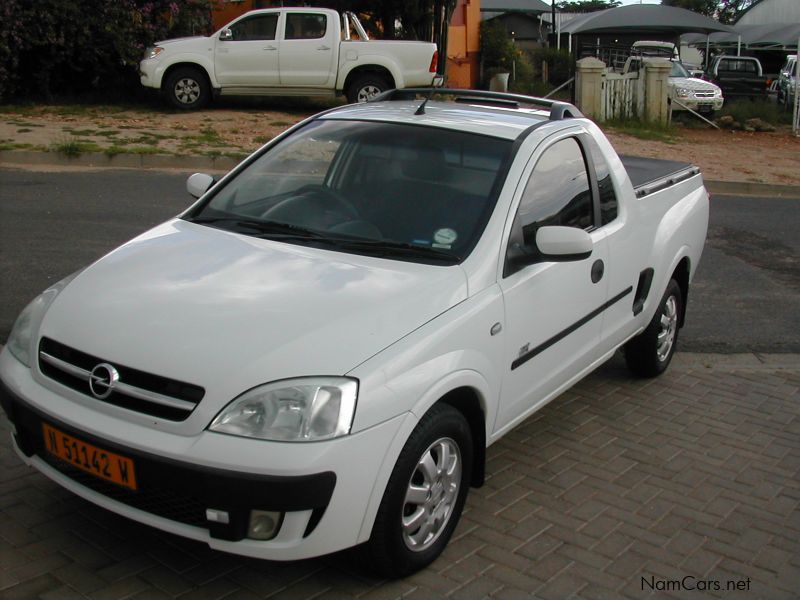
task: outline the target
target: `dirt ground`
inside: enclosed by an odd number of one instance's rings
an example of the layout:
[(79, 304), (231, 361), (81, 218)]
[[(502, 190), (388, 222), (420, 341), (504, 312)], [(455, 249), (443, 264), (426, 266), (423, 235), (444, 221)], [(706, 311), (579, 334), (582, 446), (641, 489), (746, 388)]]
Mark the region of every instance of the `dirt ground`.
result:
[[(87, 152), (224, 156), (242, 158), (295, 122), (331, 106), (331, 101), (276, 101), (230, 105), (193, 112), (171, 112), (155, 104), (151, 107), (125, 108), (106, 106), (66, 106), (0, 107), (0, 150), (39, 150), (73, 154)], [(800, 185), (800, 139), (785, 128), (775, 133), (753, 133), (691, 128), (677, 125), (669, 142), (641, 139), (612, 130), (606, 132), (619, 153), (692, 162), (700, 166), (706, 179)]]

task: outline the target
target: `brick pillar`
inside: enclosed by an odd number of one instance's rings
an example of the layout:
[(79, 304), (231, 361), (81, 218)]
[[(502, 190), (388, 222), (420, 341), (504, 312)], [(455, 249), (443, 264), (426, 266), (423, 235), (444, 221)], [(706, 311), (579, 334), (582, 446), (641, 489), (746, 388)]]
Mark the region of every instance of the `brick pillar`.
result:
[(598, 120), (603, 120), (603, 78), (605, 70), (605, 63), (591, 56), (577, 61), (576, 68), (576, 102), (577, 106), (585, 116)]
[(669, 60), (661, 58), (646, 58), (643, 60), (645, 75), (645, 101), (644, 112), (645, 120), (666, 124), (669, 119), (668, 95), (669, 75), (673, 64)]

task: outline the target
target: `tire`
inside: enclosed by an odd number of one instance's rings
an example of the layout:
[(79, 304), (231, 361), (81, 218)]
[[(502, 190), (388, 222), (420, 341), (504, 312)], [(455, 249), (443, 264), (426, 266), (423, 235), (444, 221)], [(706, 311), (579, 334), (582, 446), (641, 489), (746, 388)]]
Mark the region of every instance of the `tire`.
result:
[(368, 73), (356, 76), (348, 87), (346, 93), (347, 98), (350, 103), (361, 103), (365, 102), (391, 88), (384, 78), (378, 75)]
[(395, 578), (410, 574), (429, 565), (439, 556), (447, 544), (459, 520), (468, 492), (472, 466), (472, 436), (468, 423), (462, 414), (451, 406), (441, 403), (432, 407), (422, 418), (410, 436), (401, 452), (388, 483), (377, 514), (370, 539), (361, 549), (362, 559), (371, 570), (384, 577)]
[(680, 318), (683, 308), (683, 301), (681, 289), (676, 280), (670, 280), (655, 315), (645, 330), (625, 345), (625, 357), (628, 368), (636, 375), (649, 378), (658, 376), (666, 370), (675, 352), (678, 339)]
[(180, 67), (171, 72), (163, 84), (163, 91), (167, 100), (173, 107), (183, 110), (199, 109), (207, 104), (210, 98), (210, 85), (204, 72), (200, 68), (186, 67)]

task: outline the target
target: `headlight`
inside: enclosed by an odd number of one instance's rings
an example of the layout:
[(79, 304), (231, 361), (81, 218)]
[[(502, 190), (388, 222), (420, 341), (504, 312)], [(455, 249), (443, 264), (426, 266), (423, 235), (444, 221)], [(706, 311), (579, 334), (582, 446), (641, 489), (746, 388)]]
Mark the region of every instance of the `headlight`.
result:
[(690, 97), (690, 90), (689, 90), (685, 88), (677, 88), (676, 91), (676, 96), (679, 98), (686, 98)]
[(29, 368), (31, 362), (33, 335), (37, 329), (47, 309), (64, 287), (81, 272), (79, 270), (58, 282), (46, 290), (27, 305), (17, 318), (13, 326), (7, 342), (7, 348), (15, 358)]
[(232, 435), (268, 440), (297, 442), (327, 440), (347, 435), (350, 431), (355, 411), (358, 391), (358, 380), (341, 377), (308, 377), (274, 382), (253, 388), (237, 398), (219, 413), (209, 426), (209, 430)]
[(163, 47), (156, 46), (152, 46), (147, 48), (145, 52), (145, 60), (154, 59), (164, 51)]

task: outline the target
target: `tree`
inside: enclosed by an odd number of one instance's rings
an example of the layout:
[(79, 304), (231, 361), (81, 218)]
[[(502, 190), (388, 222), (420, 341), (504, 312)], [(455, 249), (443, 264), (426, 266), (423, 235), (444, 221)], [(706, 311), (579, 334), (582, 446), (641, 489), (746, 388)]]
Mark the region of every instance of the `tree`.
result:
[(690, 10), (713, 18), (717, 18), (722, 23), (734, 23), (744, 11), (758, 0), (662, 0), (662, 5), (673, 6)]
[(622, 5), (620, 0), (572, 0), (574, 1), (565, 0), (556, 4), (559, 11), (565, 13), (592, 12), (612, 8)]

